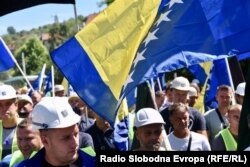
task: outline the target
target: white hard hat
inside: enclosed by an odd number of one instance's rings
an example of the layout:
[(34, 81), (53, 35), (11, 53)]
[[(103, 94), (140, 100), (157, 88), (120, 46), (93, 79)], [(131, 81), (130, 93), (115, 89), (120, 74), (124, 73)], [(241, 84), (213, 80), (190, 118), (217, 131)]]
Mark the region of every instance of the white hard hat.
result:
[(18, 100), (18, 102), (21, 101), (26, 101), (33, 105), (33, 103), (31, 97), (25, 94), (22, 94), (17, 96)]
[(55, 89), (54, 87), (55, 92), (59, 91), (63, 91), (64, 89), (63, 85), (55, 85)]
[(78, 123), (80, 120), (80, 116), (75, 113), (70, 105), (67, 101), (66, 98), (58, 97), (44, 97), (34, 108), (32, 114), (32, 128), (36, 130), (39, 129), (63, 128), (69, 127), (73, 125)]
[(193, 96), (197, 97), (198, 95), (197, 90), (193, 87), (191, 86), (188, 93), (189, 97), (193, 97)]
[(245, 90), (246, 82), (245, 82), (238, 84), (236, 91), (235, 92), (235, 93), (240, 95), (243, 96), (245, 95)]
[(190, 84), (188, 80), (184, 77), (176, 77), (172, 82), (171, 88), (177, 89), (178, 90), (189, 91), (190, 87)]
[(144, 108), (140, 109), (137, 113), (136, 112), (134, 125), (136, 128), (140, 128), (139, 127), (151, 124), (165, 124), (165, 123), (162, 117), (158, 111), (154, 109), (150, 108)]
[(11, 85), (3, 84), (1, 84), (0, 87), (0, 100), (4, 100), (17, 98), (16, 91)]

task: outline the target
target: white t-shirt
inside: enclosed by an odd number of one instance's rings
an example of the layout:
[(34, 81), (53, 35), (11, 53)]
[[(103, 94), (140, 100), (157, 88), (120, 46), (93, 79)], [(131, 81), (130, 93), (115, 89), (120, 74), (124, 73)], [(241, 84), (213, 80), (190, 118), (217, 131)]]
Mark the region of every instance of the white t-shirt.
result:
[[(210, 145), (206, 136), (200, 134), (195, 132), (191, 132), (192, 139), (191, 144), (190, 150), (193, 151), (210, 151), (211, 149)], [(184, 138), (179, 138), (174, 135), (172, 131), (168, 136), (169, 141), (172, 149), (174, 151), (187, 151), (188, 143), (189, 143), (189, 139), (190, 135)]]

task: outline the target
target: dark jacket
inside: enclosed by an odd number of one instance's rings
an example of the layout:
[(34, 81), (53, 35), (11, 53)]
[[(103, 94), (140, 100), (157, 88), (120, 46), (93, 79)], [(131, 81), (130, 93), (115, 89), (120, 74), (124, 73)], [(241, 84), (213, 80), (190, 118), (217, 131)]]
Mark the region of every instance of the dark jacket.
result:
[[(22, 163), (16, 165), (15, 167), (42, 167), (41, 165), (45, 157), (45, 148), (42, 148), (35, 156), (30, 159), (25, 160), (21, 162)], [(95, 167), (96, 165), (96, 157), (91, 156), (85, 152), (81, 150), (78, 150), (79, 157), (82, 164), (83, 164), (82, 167)]]

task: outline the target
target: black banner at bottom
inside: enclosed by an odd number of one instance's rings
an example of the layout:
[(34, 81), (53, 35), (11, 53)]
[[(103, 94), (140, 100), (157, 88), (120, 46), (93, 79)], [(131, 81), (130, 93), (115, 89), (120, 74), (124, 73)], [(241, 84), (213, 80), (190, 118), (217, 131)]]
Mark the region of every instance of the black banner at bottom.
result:
[(147, 163), (147, 166), (151, 166), (168, 165), (176, 165), (180, 166), (193, 165), (202, 165), (217, 166), (222, 163), (225, 165), (230, 163), (230, 166), (241, 165), (249, 165), (250, 156), (250, 152), (212, 152), (214, 151), (208, 152), (199, 152), (197, 151), (185, 152), (167, 151), (153, 152), (126, 151), (128, 152), (97, 152), (96, 158), (97, 162), (97, 166), (112, 166), (119, 162), (119, 167), (124, 166), (134, 165), (138, 165)]

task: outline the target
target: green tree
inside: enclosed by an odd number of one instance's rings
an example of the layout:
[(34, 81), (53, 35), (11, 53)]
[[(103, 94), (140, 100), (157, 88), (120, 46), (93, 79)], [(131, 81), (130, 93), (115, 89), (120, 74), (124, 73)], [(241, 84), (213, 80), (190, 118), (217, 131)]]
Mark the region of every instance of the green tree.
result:
[[(36, 36), (33, 36), (27, 40), (15, 53), (17, 62), (19, 63), (19, 66), (22, 62), (22, 54), (23, 54), (25, 58), (26, 68), (26, 74), (29, 75), (36, 75), (40, 72), (43, 65), (44, 64), (46, 63), (48, 69), (49, 69), (52, 63), (47, 49), (42, 43)], [(20, 71), (15, 67), (14, 71), (14, 75), (21, 75)]]
[(7, 29), (8, 34), (16, 34), (16, 31), (14, 27), (13, 26), (9, 26)]

